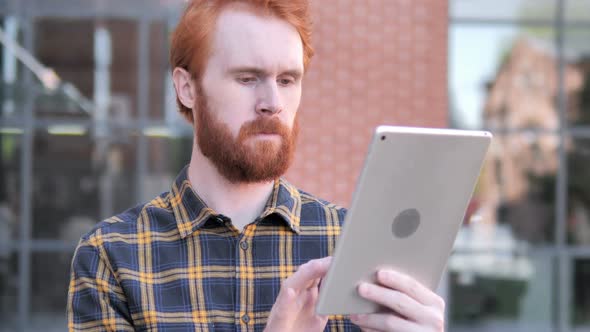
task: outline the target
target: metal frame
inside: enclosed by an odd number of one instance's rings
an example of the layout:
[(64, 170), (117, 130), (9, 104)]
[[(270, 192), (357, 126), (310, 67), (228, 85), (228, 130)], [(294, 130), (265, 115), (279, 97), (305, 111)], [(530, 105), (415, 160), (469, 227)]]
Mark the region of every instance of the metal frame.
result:
[[(557, 25), (562, 25), (566, 28), (590, 28), (590, 21), (579, 21), (577, 20), (567, 21), (560, 19), (524, 19), (516, 20), (499, 18), (484, 18), (462, 17), (455, 17), (449, 19), (451, 23), (458, 24), (487, 25), (515, 25), (522, 26), (545, 27), (552, 27), (557, 28)], [(559, 5), (558, 7), (556, 11), (559, 11)], [(565, 0), (557, 0), (560, 2)]]
[(184, 0), (168, 0), (164, 8), (160, 0), (111, 0), (89, 1), (67, 0), (4, 0), (4, 3), (0, 7), (0, 13), (4, 10), (8, 12), (35, 17), (83, 18), (91, 18), (102, 17), (135, 19), (144, 18), (148, 19), (161, 18), (163, 10), (166, 14), (177, 13), (184, 4)]
[(555, 234), (556, 249), (558, 253), (558, 284), (557, 297), (558, 309), (556, 317), (556, 323), (559, 331), (566, 331), (570, 330), (570, 306), (571, 282), (570, 273), (571, 263), (568, 256), (564, 250), (567, 246), (565, 225), (567, 218), (567, 157), (565, 147), (566, 133), (564, 128), (567, 128), (567, 121), (565, 113), (567, 109), (567, 96), (564, 85), (565, 81), (565, 73), (564, 42), (565, 38), (564, 33), (564, 1), (559, 1), (556, 8), (555, 31), (555, 42), (557, 46), (558, 93), (559, 138), (558, 154), (559, 158), (556, 189)]
[[(31, 262), (32, 206), (32, 178), (33, 148), (33, 125), (35, 117), (33, 110), (33, 96), (31, 94), (24, 105), (24, 130), (22, 143), (23, 145), (21, 159), (21, 210), (20, 231), (19, 235), (20, 243), (18, 254), (19, 259), (18, 266), (19, 283), (18, 296), (18, 318), (17, 325), (20, 331), (24, 331), (30, 314), (30, 306)], [(34, 34), (31, 20), (23, 20), (24, 40), (25, 48), (29, 50), (33, 50), (34, 44)], [(24, 71), (24, 80), (25, 84), (31, 84), (33, 79), (31, 71)]]
[[(149, 67), (150, 59), (149, 52), (150, 48), (149, 31), (150, 28), (149, 21), (142, 19), (138, 23), (138, 54), (139, 58), (138, 65), (138, 81), (137, 108), (138, 120), (141, 128), (145, 128), (145, 124), (148, 116), (149, 98), (149, 84), (150, 72)], [(139, 136), (137, 150), (137, 166), (136, 191), (135, 196), (137, 201), (140, 197), (144, 189), (142, 178), (143, 179), (147, 173), (148, 143), (146, 136), (142, 134)]]

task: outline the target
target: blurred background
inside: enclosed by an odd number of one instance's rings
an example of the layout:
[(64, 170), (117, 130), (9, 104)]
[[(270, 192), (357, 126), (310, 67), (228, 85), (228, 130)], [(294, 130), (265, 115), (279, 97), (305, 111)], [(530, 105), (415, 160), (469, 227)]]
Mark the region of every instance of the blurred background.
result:
[[(372, 129), (379, 124), (491, 130), (496, 136), (449, 262), (443, 288), (447, 302), (449, 331), (590, 331), (590, 77), (590, 0), (312, 0), (316, 54), (305, 82), (301, 109), (302, 127), (296, 161), (286, 177), (301, 188), (348, 207)], [(0, 331), (66, 331), (65, 307), (71, 255), (79, 238), (97, 222), (167, 190), (178, 171), (189, 161), (193, 130), (178, 114), (167, 60), (170, 35), (186, 2), (181, 0), (0, 0)]]

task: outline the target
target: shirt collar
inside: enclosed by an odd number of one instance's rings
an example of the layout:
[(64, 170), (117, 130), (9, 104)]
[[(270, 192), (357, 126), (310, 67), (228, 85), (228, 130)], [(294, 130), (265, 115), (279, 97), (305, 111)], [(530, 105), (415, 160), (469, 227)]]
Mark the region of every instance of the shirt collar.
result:
[[(181, 238), (185, 238), (203, 226), (210, 219), (219, 216), (217, 212), (206, 205), (193, 188), (188, 178), (188, 165), (179, 173), (172, 186), (169, 199)], [(300, 227), (301, 199), (298, 189), (282, 178), (275, 180), (273, 190), (259, 219), (262, 220), (273, 214), (279, 216), (289, 227), (294, 233), (300, 233)]]

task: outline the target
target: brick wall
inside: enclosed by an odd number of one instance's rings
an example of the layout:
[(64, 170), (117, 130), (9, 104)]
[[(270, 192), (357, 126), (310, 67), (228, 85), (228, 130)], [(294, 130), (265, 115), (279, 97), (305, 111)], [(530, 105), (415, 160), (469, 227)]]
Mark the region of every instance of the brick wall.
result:
[[(340, 205), (348, 206), (373, 128), (379, 124), (443, 127), (447, 125), (447, 0), (311, 0), (315, 25), (313, 38), (316, 52), (305, 80), (301, 112), (301, 133), (295, 163), (287, 175), (288, 179), (301, 188)], [(92, 53), (87, 41), (92, 39), (94, 21), (84, 19), (70, 20), (53, 18), (41, 20), (37, 30), (39, 34), (37, 52), (44, 63), (55, 68), (66, 80), (74, 82), (86, 96), (92, 96)], [(128, 96), (132, 118), (137, 116), (137, 26), (132, 22), (113, 19), (103, 22), (112, 31), (113, 43), (112, 89), (114, 94)], [(166, 69), (166, 53), (157, 50), (165, 50), (164, 28), (161, 22), (150, 29), (151, 46), (150, 57), (150, 98), (148, 114), (151, 119), (162, 119), (163, 94), (162, 83)], [(62, 31), (68, 31), (69, 38), (47, 38), (43, 36), (63, 35)], [(71, 47), (87, 51), (71, 56)], [(167, 158), (160, 158), (161, 168), (169, 167)], [(151, 154), (155, 154), (161, 147), (150, 145)]]
[(447, 127), (447, 25), (448, 13), (447, 0), (313, 0), (315, 55), (305, 81), (301, 108), (301, 131), (295, 163), (287, 174), (288, 179), (302, 189), (343, 206), (348, 206), (361, 168), (373, 128), (380, 124), (437, 127)]

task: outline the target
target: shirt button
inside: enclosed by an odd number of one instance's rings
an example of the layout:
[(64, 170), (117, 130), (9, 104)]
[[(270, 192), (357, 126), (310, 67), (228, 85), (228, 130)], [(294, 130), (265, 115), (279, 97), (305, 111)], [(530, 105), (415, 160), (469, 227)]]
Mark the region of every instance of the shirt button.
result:
[(247, 250), (249, 247), (248, 243), (244, 241), (242, 241), (241, 243), (240, 241), (240, 246), (243, 250)]
[(249, 315), (248, 314), (244, 314), (241, 318), (244, 323), (247, 324), (249, 323), (250, 319)]

